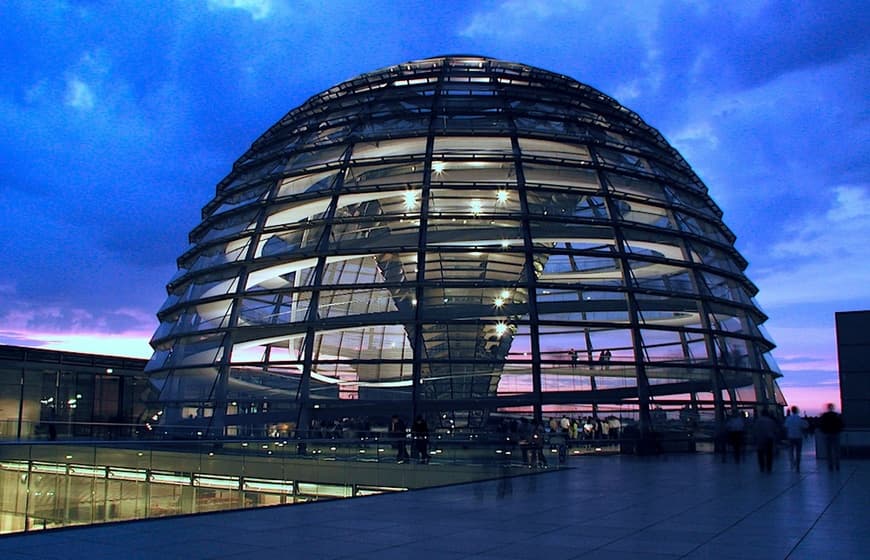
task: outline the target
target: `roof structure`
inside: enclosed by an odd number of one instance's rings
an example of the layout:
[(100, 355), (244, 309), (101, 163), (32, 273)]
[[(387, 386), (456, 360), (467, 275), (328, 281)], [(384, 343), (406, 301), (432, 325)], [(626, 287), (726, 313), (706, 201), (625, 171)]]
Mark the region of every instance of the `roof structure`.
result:
[(198, 421), (216, 427), (292, 422), (306, 425), (315, 416), (400, 412), (426, 416), (448, 428), (482, 426), (493, 411), (520, 411), (540, 415), (567, 410), (632, 413), (648, 428), (651, 406), (722, 410), (727, 406), (768, 406), (784, 402), (775, 381), (779, 373), (768, 352), (775, 346), (760, 328), (766, 317), (753, 301), (757, 289), (744, 274), (747, 263), (734, 247), (735, 238), (699, 177), (660, 133), (612, 98), (570, 78), (530, 66), (478, 56), (455, 55), (408, 62), (365, 74), (315, 95), (269, 128), (234, 165), (205, 207), (171, 281), (152, 342), (155, 352), (147, 368), (160, 391), (166, 422)]

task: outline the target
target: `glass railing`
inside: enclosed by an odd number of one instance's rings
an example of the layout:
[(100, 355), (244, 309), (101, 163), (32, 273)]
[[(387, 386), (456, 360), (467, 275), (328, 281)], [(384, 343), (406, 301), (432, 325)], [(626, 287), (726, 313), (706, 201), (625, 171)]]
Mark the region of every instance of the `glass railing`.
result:
[[(336, 499), (477, 481), (563, 468), (569, 455), (619, 450), (619, 441), (587, 442), (575, 447), (558, 437), (530, 443), (502, 434), (434, 434), (428, 441), (428, 461), (415, 452), (416, 442), (410, 438), (395, 439), (372, 433), (350, 439), (328, 438), (280, 439), (165, 440), (8, 442), (0, 443), (0, 533), (22, 532), (77, 525)], [(410, 458), (399, 462), (399, 445), (405, 445)]]

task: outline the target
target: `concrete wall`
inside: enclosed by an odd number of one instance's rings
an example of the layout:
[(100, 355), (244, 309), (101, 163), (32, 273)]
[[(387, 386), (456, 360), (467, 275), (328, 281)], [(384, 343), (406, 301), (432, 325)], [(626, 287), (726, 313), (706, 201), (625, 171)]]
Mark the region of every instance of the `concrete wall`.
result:
[(870, 429), (870, 310), (865, 311), (841, 312), (835, 314), (841, 395), (843, 410), (843, 419), (848, 430), (863, 429)]

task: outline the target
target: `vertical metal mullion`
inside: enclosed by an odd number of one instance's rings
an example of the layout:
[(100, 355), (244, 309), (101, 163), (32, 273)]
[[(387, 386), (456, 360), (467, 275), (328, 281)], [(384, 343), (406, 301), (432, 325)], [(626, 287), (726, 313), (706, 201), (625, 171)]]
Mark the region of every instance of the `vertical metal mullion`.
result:
[[(722, 391), (726, 385), (721, 363), (717, 351), (714, 333), (710, 319), (712, 313), (708, 301), (709, 291), (692, 254), (691, 243), (683, 237), (683, 244), (684, 258), (690, 265), (691, 275), (698, 298), (698, 306), (701, 325), (705, 332), (704, 337), (708, 357), (712, 362), (713, 369), (711, 377), (711, 389), (714, 400), (714, 414), (716, 422), (720, 425), (724, 420), (724, 410), (725, 406)], [(732, 401), (732, 407), (736, 404)]]
[[(679, 230), (679, 239), (684, 261), (688, 266), (697, 298), (697, 307), (702, 327), (705, 332), (704, 337), (706, 351), (713, 368), (710, 381), (714, 402), (714, 415), (717, 425), (721, 425), (724, 420), (724, 401), (722, 397), (722, 391), (724, 384), (724, 378), (716, 350), (712, 326), (710, 321), (711, 311), (707, 300), (708, 290), (693, 255), (691, 244), (684, 232)], [(663, 191), (667, 200), (667, 204), (665, 208), (671, 222), (679, 226), (679, 221), (674, 210), (674, 201), (669, 189), (662, 187)], [(684, 330), (679, 333), (684, 337)]]
[(303, 344), (303, 370), (297, 392), (297, 431), (301, 431), (307, 437), (311, 419), (310, 400), (310, 382), (314, 350), (314, 341), (317, 329), (319, 300), (326, 260), (326, 253), (331, 235), (333, 222), (339, 199), (343, 187), (344, 179), (354, 146), (352, 143), (346, 150), (343, 156), (340, 168), (332, 188), (332, 193), (329, 205), (323, 218), (323, 230), (316, 249), (317, 261), (311, 283), (311, 296), (305, 322), (306, 328)]
[(18, 405), (18, 418), (16, 439), (20, 441), (22, 434), (22, 429), (24, 406), (25, 382), (25, 373), (26, 369), (22, 367), (20, 374), (19, 400)]
[[(639, 427), (641, 438), (645, 438), (651, 431), (650, 402), (650, 393), (645, 361), (645, 352), (640, 331), (640, 315), (634, 292), (634, 285), (628, 260), (625, 240), (620, 222), (617, 218), (619, 211), (614, 202), (609, 184), (601, 168), (597, 166), (596, 170), (602, 194), (608, 209), (610, 225), (613, 229), (614, 239), (616, 243), (623, 281), (625, 287), (635, 365), (638, 400)], [(601, 161), (594, 147), (590, 145), (590, 151), (597, 163)]]
[(426, 268), (428, 217), (433, 157), (435, 128), (437, 123), (439, 103), (441, 98), (444, 78), (448, 71), (448, 65), (446, 60), (441, 68), (433, 97), (424, 158), (419, 221), (419, 232), (416, 262), (415, 289), (414, 324), (414, 342), (412, 346), (413, 357), (412, 370), (412, 392), (411, 399), (412, 421), (420, 414), (420, 388), (422, 381), (422, 366), (425, 343), (422, 331), (425, 284)]
[(531, 231), (531, 223), (523, 166), (522, 155), (513, 113), (505, 109), (511, 133), (511, 140), (517, 183), (517, 188), (521, 209), (521, 228), (523, 233), (524, 253), (524, 263), (529, 310), (529, 328), (531, 341), (532, 365), (533, 413), (535, 422), (542, 422), (543, 396), (541, 374), (541, 364), (540, 333), (537, 303), (537, 278), (534, 266), (534, 248)]
[[(586, 310), (582, 307), (583, 303), (583, 294), (584, 292), (582, 288), (577, 288), (577, 294), (578, 300), (581, 305), (581, 310), (580, 315), (586, 351), (587, 360), (590, 365), (590, 371), (594, 358), (592, 345), (591, 333), (588, 324), (588, 318)], [(597, 385), (596, 377), (594, 373), (589, 376), (593, 418), (598, 418)], [(574, 253), (569, 253), (569, 260), (573, 271), (579, 271)], [(570, 243), (566, 243), (567, 249), (574, 250)], [(572, 376), (575, 375), (572, 362)]]
[(250, 235), (248, 249), (237, 279), (237, 283), (230, 307), (230, 314), (222, 343), (222, 354), (218, 366), (218, 371), (213, 388), (212, 397), (213, 412), (206, 429), (207, 436), (218, 430), (224, 435), (226, 415), (227, 395), (234, 337), (233, 335), (237, 327), (243, 299), (247, 289), (247, 282), (251, 264), (255, 257), (257, 248), (267, 216), (266, 208), (277, 195), (280, 182), (276, 180), (259, 212), (254, 230)]

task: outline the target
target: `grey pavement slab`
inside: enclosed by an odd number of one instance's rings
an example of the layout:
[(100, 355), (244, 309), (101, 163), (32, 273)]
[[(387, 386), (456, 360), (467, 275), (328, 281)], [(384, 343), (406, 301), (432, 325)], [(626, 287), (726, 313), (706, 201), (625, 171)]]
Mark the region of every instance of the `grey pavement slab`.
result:
[(215, 559), (269, 558), (296, 559), (544, 559), (753, 559), (870, 558), (870, 461), (844, 461), (841, 472), (827, 472), (826, 465), (806, 456), (803, 473), (791, 472), (782, 457), (771, 474), (760, 473), (753, 462), (723, 464), (710, 454), (649, 456), (570, 457), (569, 469), (507, 479), (355, 499), (69, 528), (0, 537), (0, 557), (7, 559)]

